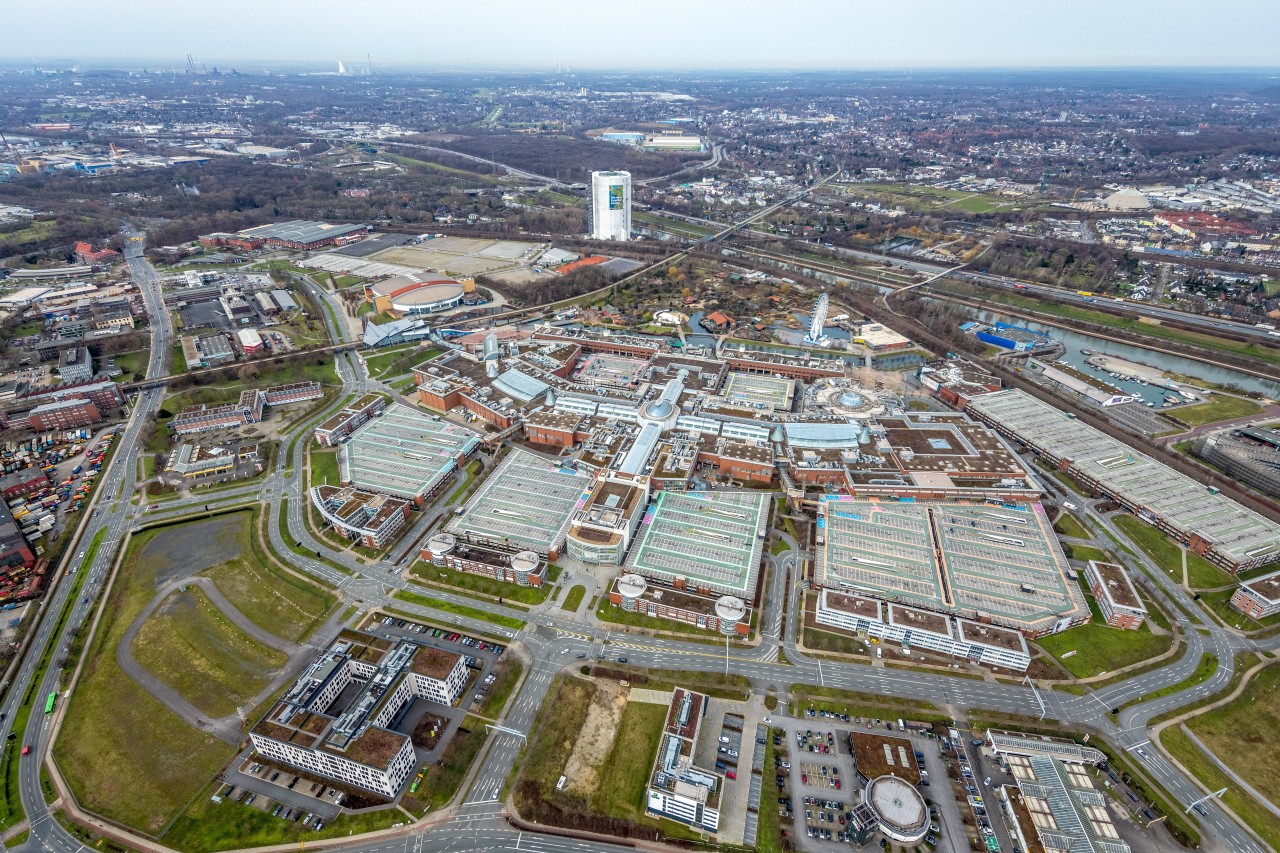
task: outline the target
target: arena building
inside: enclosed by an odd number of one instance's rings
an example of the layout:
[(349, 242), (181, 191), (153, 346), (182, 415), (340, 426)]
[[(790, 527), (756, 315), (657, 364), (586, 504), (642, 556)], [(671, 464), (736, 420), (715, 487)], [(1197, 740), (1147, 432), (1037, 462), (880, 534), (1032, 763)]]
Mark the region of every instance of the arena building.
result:
[(376, 312), (399, 316), (439, 313), (457, 307), (462, 301), (465, 290), (464, 284), (448, 277), (423, 273), (421, 278), (414, 276), (397, 276), (366, 286), (366, 295), (374, 302)]
[(458, 425), (440, 421), (402, 405), (395, 404), (354, 432), (339, 451), (338, 460), (342, 483), (354, 485), (362, 490), (392, 495), (422, 505), (437, 494), (453, 476), (462, 461), (470, 457), (480, 445), (480, 437), (475, 433)]
[(286, 222), (274, 223), (243, 230), (234, 239), (246, 246), (264, 245), (295, 250), (314, 250), (331, 245), (341, 246), (363, 239), (369, 232), (369, 226), (358, 224), (334, 224), (315, 221), (296, 220)]
[(948, 501), (944, 502), (826, 496), (818, 504), (815, 576), (817, 585), (850, 595), (861, 595), (1010, 628), (1032, 637), (1057, 632), (1088, 621), (1090, 613), (1076, 582), (1068, 577), (1068, 562), (1040, 503), (1007, 504)]

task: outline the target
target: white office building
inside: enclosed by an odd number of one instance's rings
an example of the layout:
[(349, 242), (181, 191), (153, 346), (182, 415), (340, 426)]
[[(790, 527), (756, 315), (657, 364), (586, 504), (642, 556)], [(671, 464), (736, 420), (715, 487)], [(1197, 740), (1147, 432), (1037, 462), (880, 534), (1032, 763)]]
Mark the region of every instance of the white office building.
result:
[(592, 199), (590, 232), (592, 239), (613, 240), (629, 240), (631, 236), (631, 174), (625, 171), (597, 171), (592, 173)]

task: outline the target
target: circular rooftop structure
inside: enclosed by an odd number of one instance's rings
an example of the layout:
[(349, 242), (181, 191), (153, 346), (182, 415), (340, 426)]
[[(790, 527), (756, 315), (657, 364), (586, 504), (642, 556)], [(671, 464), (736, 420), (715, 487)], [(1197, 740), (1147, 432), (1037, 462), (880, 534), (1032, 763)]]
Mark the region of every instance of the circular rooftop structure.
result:
[(643, 577), (638, 574), (631, 573), (621, 576), (618, 581), (618, 591), (624, 598), (631, 599), (635, 599), (641, 596), (647, 588), (647, 583)]
[(442, 532), (436, 534), (429, 539), (427, 547), (434, 561), (452, 552), (456, 545), (456, 538), (452, 533)]
[(718, 599), (715, 605), (716, 614), (721, 620), (736, 623), (741, 621), (746, 616), (746, 606), (743, 600), (737, 597), (727, 595)]
[(531, 572), (537, 569), (540, 562), (539, 556), (533, 551), (526, 550), (516, 553), (511, 557), (510, 562), (512, 569), (518, 572)]
[(369, 289), (376, 299), (386, 299), (391, 310), (406, 314), (418, 314), (433, 313), (450, 309), (460, 304), (464, 291), (463, 285), (452, 278), (436, 276), (415, 281), (403, 275), (372, 284)]
[(667, 419), (671, 415), (674, 410), (673, 404), (665, 400), (657, 400), (646, 404), (644, 413), (646, 417), (659, 421)]
[(929, 824), (928, 809), (923, 797), (913, 785), (896, 776), (884, 775), (869, 782), (863, 794), (864, 803), (874, 811), (879, 820), (881, 832), (894, 842), (905, 845), (916, 844), (926, 836)]
[(872, 389), (865, 388), (847, 380), (841, 379), (828, 379), (810, 392), (812, 404), (833, 414), (850, 419), (867, 420), (885, 413), (887, 406), (882, 396)]

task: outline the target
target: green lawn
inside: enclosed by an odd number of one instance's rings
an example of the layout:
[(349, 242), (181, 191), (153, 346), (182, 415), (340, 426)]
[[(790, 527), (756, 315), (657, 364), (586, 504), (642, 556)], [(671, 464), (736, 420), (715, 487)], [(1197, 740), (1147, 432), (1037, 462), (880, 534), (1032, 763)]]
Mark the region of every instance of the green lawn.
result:
[(65, 723), (53, 750), (79, 803), (87, 808), (142, 831), (155, 834), (198, 793), (234, 753), (234, 748), (185, 724), (117, 667), (114, 652), (124, 631), (154, 593), (161, 578), (194, 568), (173, 537), (203, 540), (213, 549), (234, 550), (235, 526), (214, 520), (182, 526), (151, 529), (134, 536), (104, 607), (113, 616), (103, 624), (87, 654), (84, 672), (67, 708)]
[(481, 716), (495, 720), (503, 711), (512, 692), (520, 680), (523, 669), (522, 664), (507, 654), (494, 667), (495, 680), (481, 707), (477, 713)]
[(600, 778), (608, 782), (598, 787), (591, 798), (591, 810), (596, 813), (647, 823), (643, 810), (644, 794), (652, 764), (664, 726), (668, 707), (663, 705), (629, 701), (624, 709), (612, 749), (601, 770)]
[(474, 608), (449, 602), (406, 590), (402, 590), (395, 593), (395, 598), (414, 604), (435, 609), (441, 611), (488, 622), (496, 625), (518, 631), (525, 624), (524, 620), (502, 615), (494, 614)]
[(1087, 588), (1082, 573), (1080, 577), (1080, 587), (1090, 607), (1093, 622), (1039, 639), (1034, 642), (1051, 655), (1076, 678), (1090, 677), (1144, 661), (1163, 653), (1171, 647), (1174, 641), (1172, 636), (1158, 636), (1152, 633), (1145, 624), (1136, 631), (1114, 628), (1104, 622), (1095, 600)]
[(373, 378), (388, 378), (409, 372), (413, 367), (439, 354), (440, 350), (436, 348), (423, 347), (416, 344), (392, 348), (364, 357), (367, 369)]
[(1226, 705), (1193, 718), (1188, 725), (1218, 756), (1264, 795), (1274, 802), (1280, 801), (1280, 778), (1274, 771), (1280, 760), (1280, 744), (1274, 735), (1280, 728), (1280, 666), (1272, 665), (1261, 670), (1249, 683), (1239, 697)]
[[(1226, 789), (1222, 796), (1222, 802), (1239, 816), (1273, 848), (1280, 848), (1280, 820), (1218, 768), (1204, 752), (1191, 741), (1179, 727), (1171, 726), (1161, 731), (1160, 744), (1167, 750), (1203, 784), (1211, 790)], [(1189, 726), (1218, 756), (1257, 789), (1274, 800), (1275, 794), (1266, 794), (1266, 788), (1258, 786), (1257, 780), (1246, 774), (1245, 769), (1257, 770), (1265, 756), (1276, 759), (1274, 739), (1269, 737), (1260, 751), (1252, 745), (1242, 754), (1222, 753), (1220, 743), (1211, 741), (1200, 731), (1197, 723), (1204, 718), (1195, 718)], [(1271, 790), (1275, 788), (1274, 763), (1267, 768), (1265, 778), (1272, 783)], [(1204, 717), (1211, 717), (1215, 712), (1211, 712)], [(1242, 739), (1233, 739), (1239, 745)]]
[(1173, 410), (1170, 414), (1185, 423), (1194, 426), (1256, 415), (1262, 411), (1262, 407), (1253, 401), (1237, 397), (1219, 394), (1212, 397), (1206, 402)]
[(209, 600), (199, 588), (192, 587), (171, 594), (154, 614), (144, 622), (130, 649), (138, 663), (205, 713), (213, 717), (221, 717), (235, 712), (237, 706), (245, 705), (261, 690), (286, 662), (286, 655), (254, 640), (234, 626)]
[(803, 626), (803, 642), (805, 647), (813, 650), (839, 654), (854, 655), (865, 655), (869, 652), (869, 648), (865, 642), (853, 637)]
[(311, 450), (309, 454), (311, 475), (309, 483), (311, 487), (322, 484), (337, 485), (341, 483), (339, 466), (337, 458), (338, 450)]
[(1110, 560), (1110, 556), (1105, 552), (1099, 549), (1088, 546), (1065, 544), (1063, 546), (1064, 553), (1070, 558), (1083, 561), (1087, 561), (1091, 560), (1105, 562)]
[(1085, 539), (1091, 538), (1091, 535), (1077, 519), (1069, 513), (1064, 511), (1060, 515), (1058, 520), (1054, 525), (1054, 529), (1063, 536)]
[(460, 571), (419, 560), (412, 565), (410, 573), (426, 582), (450, 587), (463, 594), (474, 593), (497, 600), (534, 605), (545, 601), (552, 587), (551, 583), (545, 583), (541, 586), (520, 586), (473, 573)]
[[(1182, 565), (1179, 547), (1159, 530), (1135, 517), (1126, 515), (1115, 518), (1116, 525), (1164, 570), (1180, 583), (1182, 578)], [(1189, 583), (1196, 589), (1213, 588), (1232, 584), (1236, 581), (1229, 573), (1215, 566), (1200, 556), (1188, 551), (1186, 556)]]
[(585, 594), (585, 587), (582, 585), (575, 585), (569, 592), (561, 605), (562, 609), (569, 612), (575, 612), (578, 608)]

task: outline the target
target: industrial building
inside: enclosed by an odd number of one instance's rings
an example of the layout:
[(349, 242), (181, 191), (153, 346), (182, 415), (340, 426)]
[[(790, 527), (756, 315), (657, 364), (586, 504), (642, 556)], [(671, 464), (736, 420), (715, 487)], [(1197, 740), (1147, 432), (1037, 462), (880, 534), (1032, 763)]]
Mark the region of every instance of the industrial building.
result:
[(447, 527), (447, 531), (472, 544), (531, 551), (554, 558), (560, 553), (575, 505), (586, 498), (593, 481), (576, 471), (562, 470), (555, 461), (524, 450), (512, 449), (468, 501), (462, 514), (453, 519)]
[(36, 556), (7, 505), (0, 503), (0, 575), (8, 586), (12, 572), (17, 569), (30, 568), (36, 561)]
[(47, 430), (58, 430), (91, 425), (102, 418), (97, 406), (89, 399), (64, 399), (38, 406), (29, 411), (27, 417), (29, 428), (36, 431)]
[(645, 810), (647, 814), (676, 821), (712, 833), (719, 830), (719, 804), (725, 779), (718, 771), (702, 769), (693, 762), (701, 724), (705, 717), (709, 701), (706, 695), (677, 687), (673, 691), (665, 725), (659, 743), (646, 793)]
[(355, 431), (339, 451), (338, 460), (342, 483), (354, 485), (362, 490), (393, 495), (423, 505), (450, 481), (462, 461), (470, 457), (480, 445), (479, 436), (466, 428), (436, 419), (399, 404), (394, 404), (377, 417)]
[(631, 240), (631, 173), (624, 171), (594, 171), (591, 177), (591, 197), (592, 201), (589, 233), (594, 240)]
[(232, 472), (240, 459), (257, 458), (257, 446), (252, 444), (242, 447), (214, 445), (200, 445), (183, 442), (171, 453), (165, 465), (165, 471), (176, 474), (187, 480), (196, 480), (225, 475)]
[(369, 226), (360, 224), (333, 224), (315, 221), (296, 220), (265, 225), (243, 230), (236, 235), (246, 245), (258, 244), (276, 248), (284, 248), (297, 251), (318, 249), (331, 245), (341, 246), (363, 239), (369, 232)]
[(249, 733), (256, 754), (343, 785), (356, 787), (386, 798), (394, 798), (417, 766), (417, 759), (411, 737), (388, 728), (412, 700), (423, 699), (443, 705), (454, 705), (467, 683), (468, 671), (462, 655), (404, 640), (396, 642), (349, 629), (342, 632), (295, 681)]
[(814, 577), (817, 585), (850, 595), (861, 595), (1012, 629), (1031, 637), (1057, 632), (1088, 621), (1090, 613), (1076, 582), (1068, 576), (1069, 565), (1041, 504), (865, 498), (826, 495), (819, 503)]
[(1132, 580), (1124, 568), (1117, 564), (1090, 560), (1086, 566), (1085, 576), (1105, 621), (1114, 627), (1136, 631), (1144, 622), (1147, 611)]
[(974, 398), (966, 410), (1027, 447), (1092, 490), (1105, 495), (1198, 554), (1230, 572), (1259, 567), (1280, 559), (1280, 526), (1123, 443), (1020, 390), (1006, 390)]
[(1013, 819), (1005, 822), (1023, 850), (1041, 849), (1048, 853), (1129, 853), (1131, 848), (1120, 836), (1108, 809), (1109, 795), (1081, 763), (1064, 761), (1051, 755), (1002, 752), (1017, 786), (1002, 786), (998, 794), (1007, 806), (1005, 814)]
[(377, 549), (387, 545), (399, 531), (407, 525), (410, 514), (410, 504), (406, 501), (385, 495), (365, 492), (351, 486), (344, 487), (322, 484), (311, 488), (310, 493), (312, 503), (325, 521), (346, 538), (356, 541), (365, 547)]
[(546, 578), (546, 561), (534, 551), (505, 549), (496, 546), (480, 545), (462, 542), (452, 533), (442, 532), (431, 537), (421, 552), (422, 558), (437, 566), (470, 573), (521, 586), (541, 586)]

